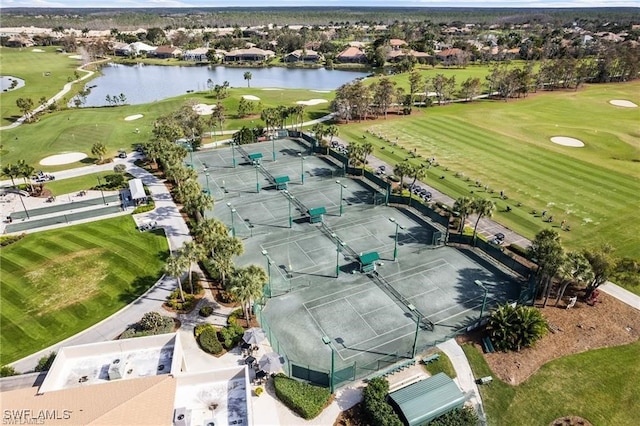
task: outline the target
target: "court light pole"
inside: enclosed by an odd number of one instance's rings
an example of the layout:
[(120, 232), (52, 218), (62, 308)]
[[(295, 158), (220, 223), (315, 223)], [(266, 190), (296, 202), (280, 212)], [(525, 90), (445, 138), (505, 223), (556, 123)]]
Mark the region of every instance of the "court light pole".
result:
[(330, 235), (335, 239), (336, 243), (336, 269), (335, 267), (336, 274), (336, 278), (338, 278), (339, 274), (339, 256), (341, 252), (344, 245), (344, 243), (338, 239), (337, 235), (334, 232)]
[(276, 160), (275, 141), (275, 139), (273, 135), (270, 135), (270, 138), (272, 142), (272, 156), (274, 163)]
[(298, 153), (299, 158), (300, 156), (301, 162), (301, 182), (303, 186), (304, 184), (304, 162), (305, 158), (302, 155), (302, 153)]
[(398, 223), (395, 218), (389, 218), (390, 221), (396, 225), (394, 239), (394, 245), (393, 260), (396, 261), (398, 256), (398, 233), (399, 229), (406, 229), (406, 228)]
[(481, 321), (485, 308), (486, 304), (487, 296), (488, 291), (481, 281), (475, 279), (474, 284), (476, 285), (483, 289), (484, 293), (483, 298), (480, 315), (479, 317), (479, 321)]
[(236, 145), (234, 141), (231, 141), (230, 144), (232, 151), (232, 162), (233, 168), (236, 168), (237, 162), (236, 164), (235, 151), (235, 145)]
[(342, 216), (343, 212), (343, 189), (347, 188), (347, 186), (341, 183), (340, 180), (336, 180), (336, 184), (340, 185), (340, 197), (339, 212), (339, 216)]
[(261, 252), (263, 256), (265, 256), (267, 263), (268, 283), (268, 289), (269, 289), (268, 293), (268, 297), (271, 298), (271, 288), (272, 284), (271, 277), (271, 269), (270, 267), (271, 263), (271, 259), (268, 254), (268, 251), (264, 248)]
[(236, 209), (232, 207), (231, 203), (227, 203), (227, 205), (230, 209), (231, 215), (231, 227), (232, 237), (234, 237), (236, 236), (235, 227), (234, 218), (236, 211)]
[(255, 164), (256, 182), (256, 192), (258, 193), (260, 192), (260, 188), (259, 179), (258, 170), (260, 166), (259, 164)]
[(193, 147), (192, 143), (188, 143), (187, 146), (188, 146), (187, 150), (189, 151), (190, 157), (190, 168), (193, 169), (194, 169), (193, 155)]
[(335, 364), (335, 350), (332, 344), (331, 345), (331, 340), (328, 336), (324, 336), (323, 335), (322, 340), (324, 344), (328, 345), (331, 350), (331, 362), (330, 381), (329, 379), (330, 385), (330, 393), (334, 394), (334, 386)]
[(414, 341), (412, 349), (412, 358), (416, 358), (415, 357), (417, 350), (417, 342), (420, 326), (421, 318), (420, 314), (417, 310), (413, 304), (409, 304), (407, 307), (414, 313), (417, 315), (416, 327), (414, 337)]
[(103, 188), (101, 183), (100, 176), (97, 176), (97, 178), (99, 185), (101, 193), (101, 194), (103, 201), (104, 204), (107, 205), (104, 195)]
[(207, 195), (209, 195), (211, 194), (210, 190), (209, 181), (209, 176), (210, 176), (208, 171), (206, 167), (205, 166), (204, 172), (205, 170), (206, 186), (206, 191)]
[(292, 208), (291, 203), (292, 205), (292, 199), (295, 197), (287, 190), (282, 191), (284, 192), (288, 199), (288, 203), (289, 223), (289, 228), (292, 228), (292, 224), (293, 220), (292, 215)]

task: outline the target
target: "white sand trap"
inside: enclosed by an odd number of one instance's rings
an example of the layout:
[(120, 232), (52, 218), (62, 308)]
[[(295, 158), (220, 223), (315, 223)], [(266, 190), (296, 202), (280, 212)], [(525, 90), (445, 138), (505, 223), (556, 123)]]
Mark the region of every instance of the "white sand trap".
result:
[(310, 90), (311, 92), (320, 93), (329, 93), (332, 91), (328, 90)]
[(134, 115), (128, 116), (123, 119), (126, 121), (133, 121), (139, 119), (143, 117), (143, 114), (136, 114)]
[(625, 107), (630, 108), (636, 108), (639, 106), (638, 105), (630, 101), (626, 100), (610, 100), (609, 103), (615, 106)]
[(77, 162), (87, 157), (85, 153), (77, 152), (69, 153), (59, 154), (51, 156), (45, 158), (40, 161), (40, 165), (47, 166), (62, 165)]
[(324, 99), (310, 99), (312, 100), (302, 101), (297, 101), (296, 103), (298, 104), (305, 105), (309, 106), (316, 105), (324, 103), (328, 103), (328, 100)]
[(247, 100), (255, 101), (259, 101), (262, 100), (258, 97), (253, 95), (243, 95), (243, 98)]
[(549, 138), (553, 143), (569, 147), (584, 147), (585, 145), (583, 142), (577, 139), (569, 137), (557, 136)]
[(216, 105), (212, 104), (213, 105), (201, 104), (197, 104), (192, 107), (193, 111), (197, 113), (199, 115), (211, 115), (216, 107)]
[(36, 49), (32, 49), (32, 52), (41, 53), (45, 52), (44, 50), (35, 48)]
[(82, 59), (84, 58), (80, 55), (71, 55), (67, 57), (70, 57), (68, 58), (75, 59)]
[(271, 91), (282, 90), (279, 88), (264, 88), (262, 90), (267, 91)]

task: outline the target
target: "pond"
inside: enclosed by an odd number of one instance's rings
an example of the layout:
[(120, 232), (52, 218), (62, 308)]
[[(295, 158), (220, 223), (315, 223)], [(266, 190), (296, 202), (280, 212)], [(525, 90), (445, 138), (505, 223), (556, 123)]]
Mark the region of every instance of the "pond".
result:
[(0, 76), (0, 87), (3, 93), (12, 90), (18, 89), (24, 86), (25, 84), (24, 80), (16, 77), (10, 76)]
[(184, 94), (193, 91), (208, 91), (207, 82), (210, 78), (214, 84), (222, 85), (224, 81), (228, 81), (231, 87), (247, 87), (247, 82), (244, 78), (244, 72), (251, 72), (252, 77), (249, 82), (251, 87), (268, 88), (299, 88), (323, 91), (333, 90), (350, 81), (367, 76), (367, 72), (319, 69), (293, 69), (281, 67), (259, 68), (237, 68), (220, 66), (214, 67), (193, 67), (140, 65), (130, 66), (115, 64), (109, 64), (101, 69), (102, 75), (90, 81), (87, 85), (91, 89), (84, 106), (107, 106), (107, 97), (125, 95), (126, 103), (131, 105), (148, 103)]

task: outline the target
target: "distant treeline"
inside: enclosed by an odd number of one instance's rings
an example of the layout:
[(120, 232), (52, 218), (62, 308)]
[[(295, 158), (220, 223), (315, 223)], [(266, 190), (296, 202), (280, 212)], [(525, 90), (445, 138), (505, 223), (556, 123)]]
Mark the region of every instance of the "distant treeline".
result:
[(30, 26), (49, 28), (60, 26), (67, 28), (98, 30), (117, 28), (122, 31), (153, 27), (189, 28), (249, 26), (260, 26), (268, 24), (285, 25), (321, 25), (390, 24), (394, 22), (429, 22), (446, 25), (471, 23), (484, 25), (489, 24), (548, 24), (563, 26), (582, 21), (615, 22), (618, 30), (640, 21), (640, 8), (410, 8), (313, 7), (271, 7), (265, 8), (135, 8), (110, 9), (88, 8), (2, 8), (2, 27)]

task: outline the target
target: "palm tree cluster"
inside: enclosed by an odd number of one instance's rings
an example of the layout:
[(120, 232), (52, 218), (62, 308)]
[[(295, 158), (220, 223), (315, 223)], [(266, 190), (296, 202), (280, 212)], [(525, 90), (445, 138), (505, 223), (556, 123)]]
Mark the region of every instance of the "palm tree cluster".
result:
[(21, 177), (24, 179), (24, 183), (30, 187), (30, 190), (33, 194), (34, 190), (33, 184), (30, 178), (34, 175), (35, 171), (34, 167), (28, 164), (23, 160), (19, 160), (16, 164), (6, 163), (2, 168), (2, 175), (6, 176), (10, 178), (12, 182), (12, 186), (16, 186), (15, 182), (15, 178)]
[(495, 203), (491, 200), (479, 197), (474, 198), (464, 197), (459, 197), (454, 203), (453, 210), (459, 214), (460, 218), (460, 224), (459, 231), (461, 234), (464, 230), (466, 219), (469, 215), (476, 214), (477, 216), (473, 231), (473, 241), (475, 242), (477, 234), (477, 227), (482, 217), (491, 217), (495, 209)]
[(502, 351), (518, 351), (523, 348), (530, 347), (547, 333), (547, 323), (539, 310), (533, 307), (521, 305), (504, 304), (500, 306), (491, 313), (486, 328), (495, 348)]

